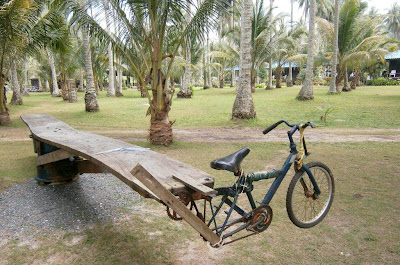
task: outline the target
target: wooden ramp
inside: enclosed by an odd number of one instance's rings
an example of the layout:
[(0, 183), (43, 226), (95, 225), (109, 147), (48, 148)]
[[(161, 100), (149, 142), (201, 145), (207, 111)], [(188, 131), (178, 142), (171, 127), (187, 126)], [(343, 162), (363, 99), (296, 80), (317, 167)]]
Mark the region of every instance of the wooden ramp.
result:
[(59, 149), (45, 154), (38, 152), (37, 167), (75, 157), (84, 158), (85, 168), (90, 170), (81, 170), (80, 173), (102, 171), (110, 172), (144, 197), (156, 199), (174, 210), (212, 244), (218, 243), (219, 237), (214, 233), (198, 218), (177, 199), (174, 195), (181, 191), (186, 190), (199, 193), (205, 196), (211, 196), (217, 193), (213, 188), (214, 178), (209, 174), (159, 153), (115, 139), (76, 130), (52, 116), (45, 114), (32, 114), (20, 116), (31, 131), (34, 142), (44, 143)]

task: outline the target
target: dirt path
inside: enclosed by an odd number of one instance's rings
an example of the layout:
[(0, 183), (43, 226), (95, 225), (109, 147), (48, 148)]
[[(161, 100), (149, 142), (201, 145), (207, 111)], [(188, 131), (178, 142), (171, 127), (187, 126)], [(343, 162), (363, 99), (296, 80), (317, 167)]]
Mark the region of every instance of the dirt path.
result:
[[(287, 141), (286, 129), (277, 129), (264, 136), (260, 129), (249, 128), (235, 129), (227, 129), (211, 128), (209, 129), (174, 129), (174, 134), (175, 140), (183, 142), (274, 142), (283, 142)], [(318, 128), (314, 129), (308, 129), (305, 134), (307, 141), (316, 142), (326, 142), (330, 143), (337, 142), (400, 142), (400, 128), (380, 129), (373, 128), (365, 129), (353, 129), (343, 128), (339, 129)], [(146, 141), (148, 136), (148, 131), (144, 130), (89, 130), (89, 132), (107, 136), (127, 141)], [(10, 129), (0, 133), (0, 141), (30, 140), (27, 136), (29, 133), (28, 129)]]
[[(249, 128), (237, 129), (218, 129), (212, 128), (210, 129), (174, 129), (174, 136), (177, 141), (188, 142), (245, 142), (283, 142), (287, 141), (287, 137), (286, 130), (280, 129), (275, 130), (265, 135), (258, 129)], [(400, 128), (390, 129), (322, 129), (318, 129), (307, 130), (305, 134), (307, 141), (318, 142), (365, 142), (369, 141), (376, 142), (400, 142)], [(91, 132), (105, 135), (127, 141), (143, 141), (147, 139), (148, 131), (135, 130), (131, 131), (91, 131)]]

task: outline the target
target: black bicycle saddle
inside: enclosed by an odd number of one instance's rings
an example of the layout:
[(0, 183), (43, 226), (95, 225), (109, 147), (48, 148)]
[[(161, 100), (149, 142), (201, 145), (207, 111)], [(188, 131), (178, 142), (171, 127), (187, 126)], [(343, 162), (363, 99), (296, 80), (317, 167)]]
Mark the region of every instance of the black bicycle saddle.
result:
[(245, 157), (249, 154), (250, 150), (250, 149), (246, 147), (241, 149), (234, 153), (225, 157), (214, 160), (210, 163), (211, 168), (219, 170), (225, 170), (236, 173), (239, 169), (241, 163)]

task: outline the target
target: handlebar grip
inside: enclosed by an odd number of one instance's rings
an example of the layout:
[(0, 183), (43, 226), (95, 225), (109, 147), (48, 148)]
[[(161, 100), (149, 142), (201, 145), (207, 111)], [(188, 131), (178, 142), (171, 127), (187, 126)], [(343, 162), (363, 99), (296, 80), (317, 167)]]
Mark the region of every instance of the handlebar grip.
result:
[(283, 122), (283, 120), (281, 120), (277, 122), (267, 128), (263, 130), (263, 134), (265, 135), (266, 134), (277, 127), (279, 124)]

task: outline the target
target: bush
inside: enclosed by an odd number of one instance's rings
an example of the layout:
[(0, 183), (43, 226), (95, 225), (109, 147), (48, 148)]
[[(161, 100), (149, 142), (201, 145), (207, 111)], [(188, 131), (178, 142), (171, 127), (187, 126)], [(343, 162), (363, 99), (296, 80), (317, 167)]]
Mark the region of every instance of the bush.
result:
[(123, 86), (122, 88), (123, 90), (127, 90), (129, 88), (127, 86)]
[(255, 88), (259, 88), (264, 89), (265, 87), (265, 85), (261, 83), (262, 84), (255, 84)]
[(393, 86), (400, 85), (400, 80), (395, 80), (387, 79), (383, 77), (379, 77), (379, 78), (373, 80), (369, 80), (367, 83), (367, 85), (376, 86)]
[(190, 85), (189, 88), (191, 92), (192, 97), (194, 94), (194, 88), (195, 86), (194, 85)]

